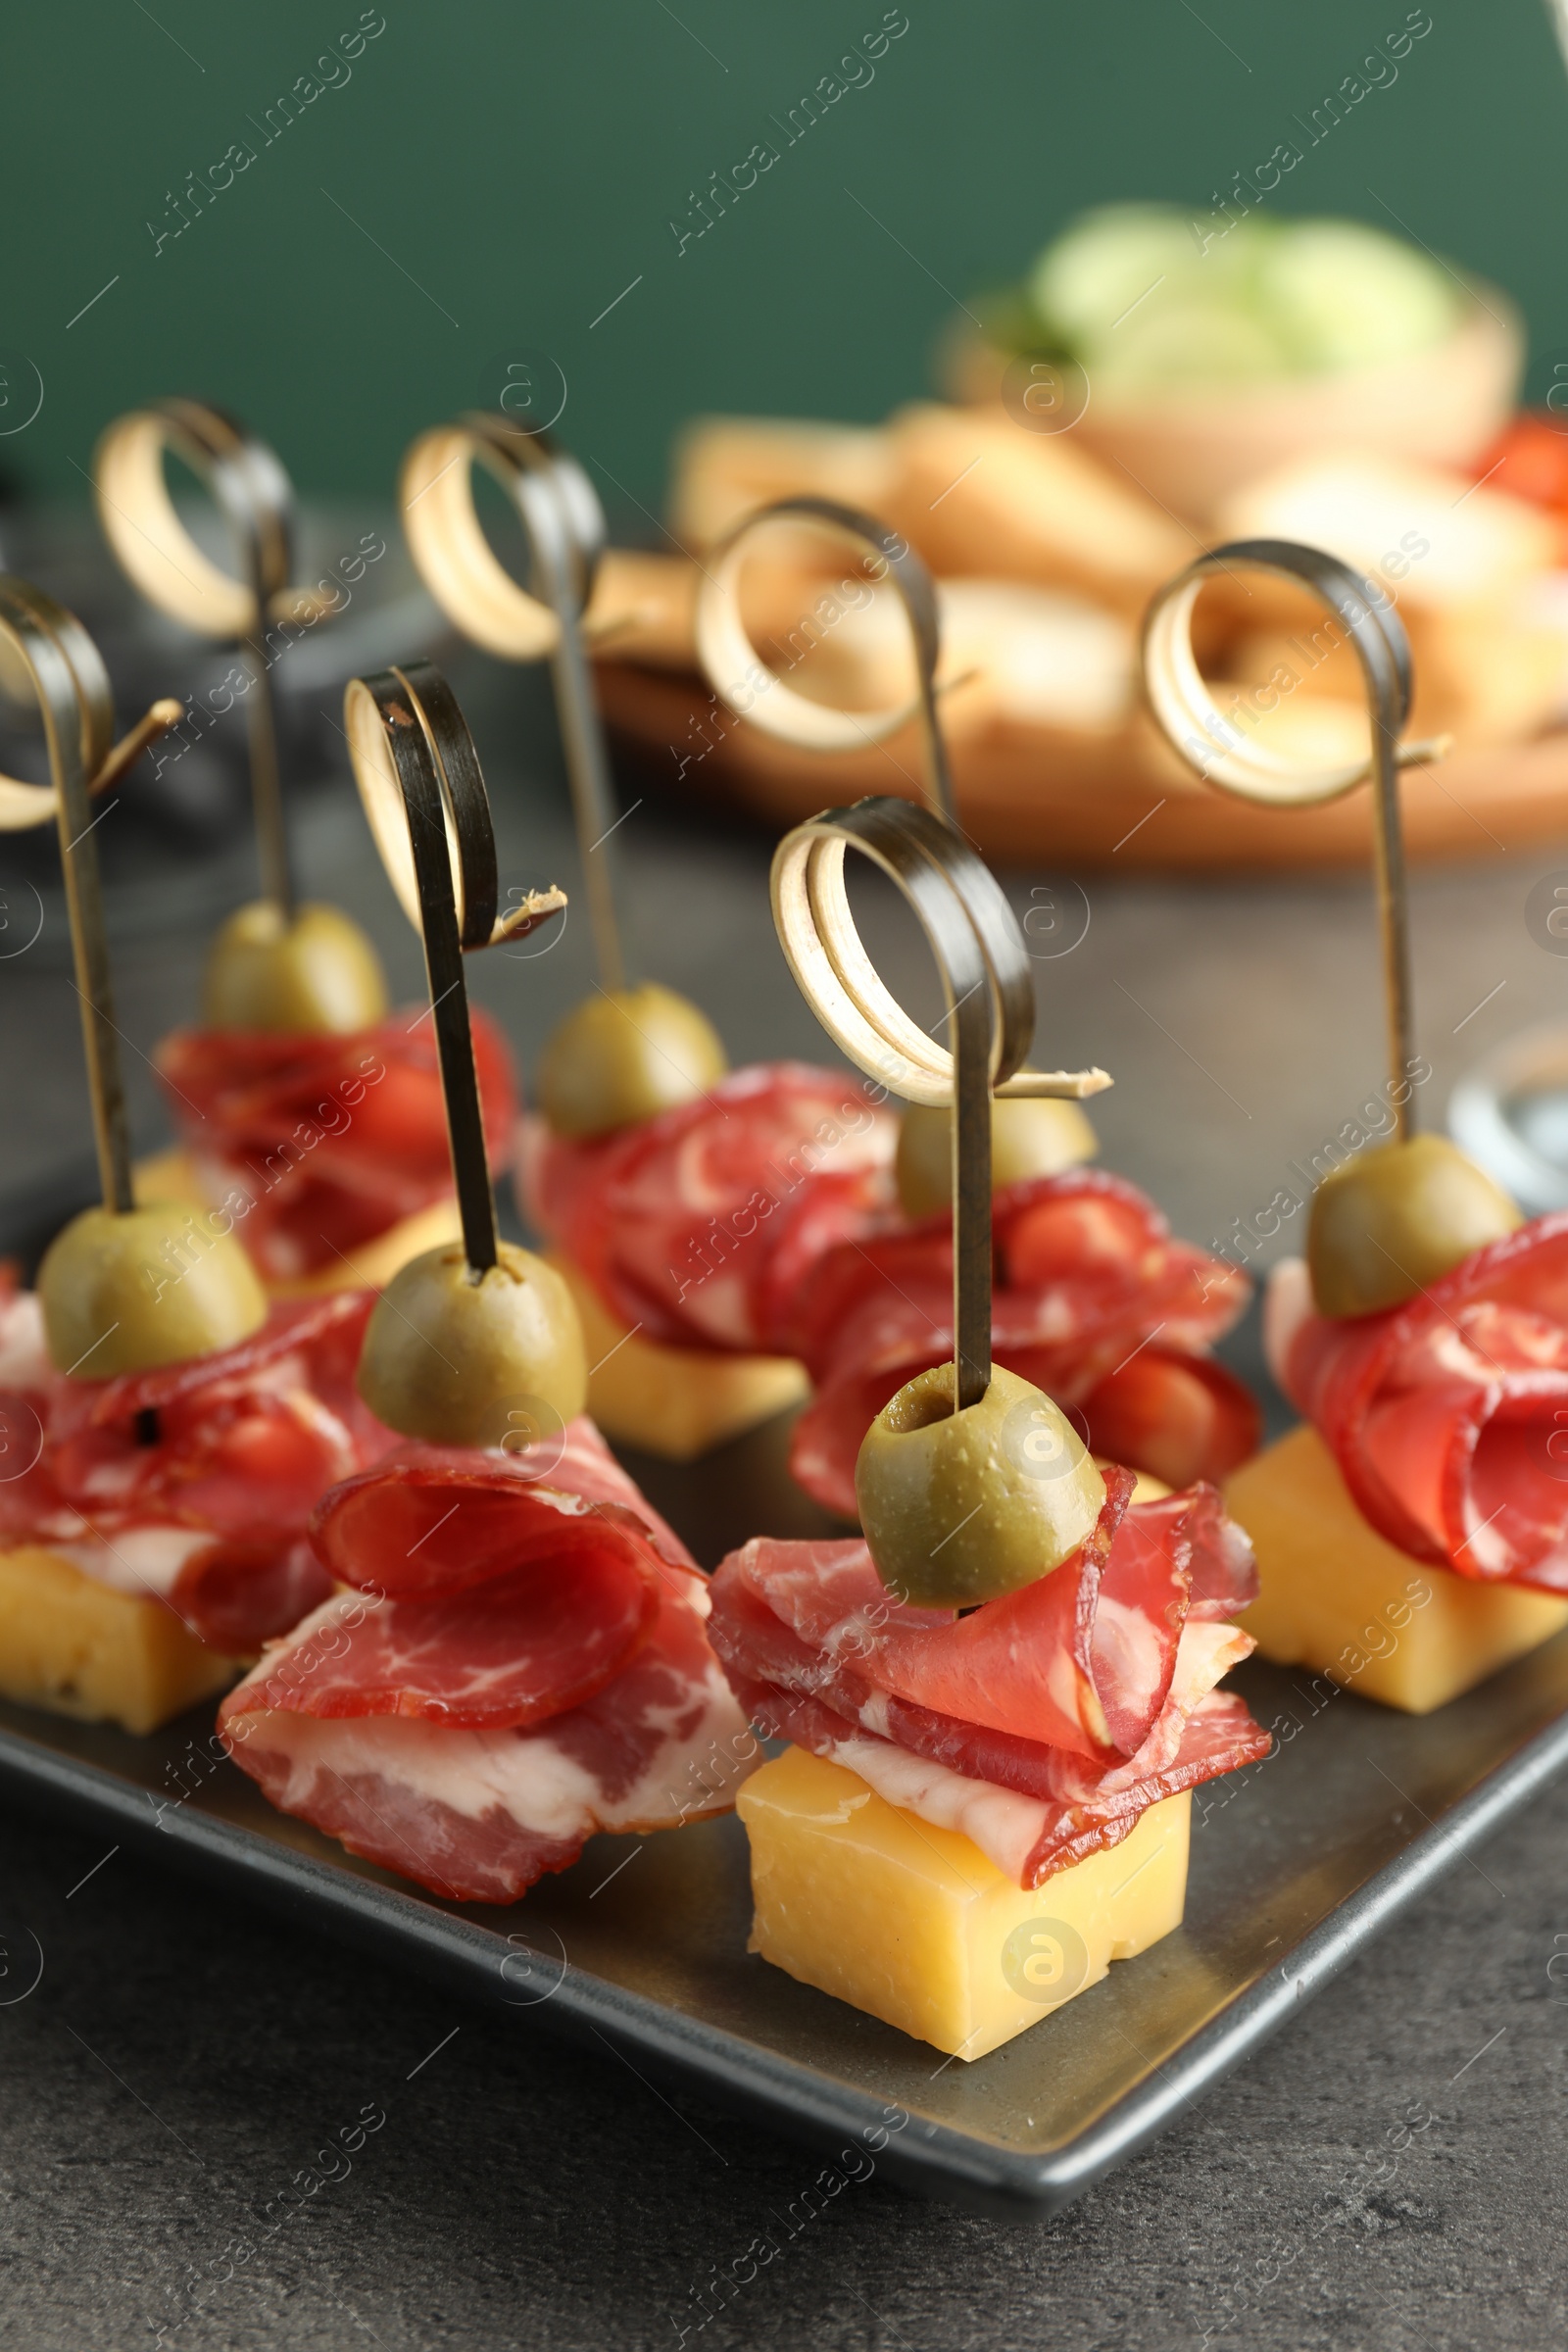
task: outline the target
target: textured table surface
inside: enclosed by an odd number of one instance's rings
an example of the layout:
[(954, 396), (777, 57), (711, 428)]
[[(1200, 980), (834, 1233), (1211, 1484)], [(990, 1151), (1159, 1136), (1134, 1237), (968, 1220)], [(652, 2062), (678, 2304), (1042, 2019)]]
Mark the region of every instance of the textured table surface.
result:
[[(1562, 2122), (1568, 2036), (1568, 1788), (1559, 1788), (1436, 1892), (1185, 2122), (1052, 2224), (1017, 2230), (912, 2203), (870, 2174), (802, 2219), (819, 2159), (648, 2084), (619, 2062), (553, 2044), (67, 1830), (15, 1816), (0, 1823), (1, 2340), (19, 2347), (529, 2347), (752, 2346), (1153, 2352), (1218, 2340), (1273, 2348), (1544, 2346), (1565, 2331)], [(1370, 892), (1355, 878), (1197, 886), (1030, 873), (1007, 877), (1039, 954), (1040, 1054), (1052, 1062), (1104, 1061), (1118, 1086), (1095, 1110), (1107, 1161), (1152, 1189), (1182, 1230), (1204, 1243), (1258, 1211), (1382, 1082)], [(753, 834), (693, 827), (661, 804), (658, 781), (628, 778), (621, 843), (640, 958), (714, 1013), (735, 1059), (820, 1048), (773, 946), (766, 908), (766, 845)], [(1535, 943), (1524, 919), (1529, 888), (1568, 851), (1509, 861), (1477, 830), (1487, 864), (1419, 878), (1413, 906), (1426, 1116), (1435, 1123), (1457, 1072), (1508, 1031), (1568, 1009), (1568, 966)], [(12, 1194), (87, 1149), (74, 1016), (57, 923), (0, 970), (1, 1189)], [(453, 666), (494, 788), (506, 882), (574, 877), (548, 712), (534, 688), (462, 662)], [(160, 1132), (144, 1052), (190, 1005), (205, 913), (177, 899), (160, 925), (128, 925), (117, 971), (140, 1134)], [(375, 932), (406, 995), (417, 995), (418, 956), (371, 858), (350, 795), (314, 799), (300, 844), (312, 890), (341, 897)], [(469, 979), (530, 1063), (548, 1027), (589, 983), (585, 938), (571, 929), (535, 959), (474, 958)], [(233, 2253), (323, 2143), (367, 2109), (386, 2116), (352, 2163), (229, 2278)], [(890, 978), (935, 1009), (921, 950), (897, 907), (869, 904), (865, 929)], [(738, 2282), (718, 2318), (697, 2296), (719, 2273)]]

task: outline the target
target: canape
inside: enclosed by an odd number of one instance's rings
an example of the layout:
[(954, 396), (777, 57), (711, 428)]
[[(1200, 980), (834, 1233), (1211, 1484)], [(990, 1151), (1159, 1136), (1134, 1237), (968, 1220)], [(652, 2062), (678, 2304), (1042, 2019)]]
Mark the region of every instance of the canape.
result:
[[(350, 685), (344, 717), (372, 828), (423, 941), (463, 1238), (406, 1264), (379, 1298), (368, 1326), (356, 1379), (366, 1406), (412, 1443), (324, 1497), (312, 1526), (316, 1557), (340, 1590), (263, 1659), (223, 1705), (219, 1726), (232, 1755), (279, 1808), (304, 1818), (353, 1850), (449, 1899), (511, 1903), (544, 1873), (565, 1868), (596, 1830), (667, 1828), (728, 1806), (753, 1753), (744, 1720), (706, 1639), (707, 1590), (688, 1553), (613, 1461), (582, 1408), (588, 1380), (582, 1331), (565, 1283), (544, 1260), (498, 1239), (485, 1156), (461, 954), (508, 934), (494, 919), (494, 858), (481, 777), (463, 716), (439, 674), (421, 662)], [(558, 891), (539, 900), (531, 924), (564, 907)]]
[[(0, 1691), (13, 1700), (146, 1733), (228, 1683), (268, 1639), (280, 1635), (326, 1596), (331, 1583), (306, 1542), (312, 1510), (322, 1493), (393, 1443), (358, 1397), (352, 1377), (371, 1300), (368, 1292), (272, 1306), (255, 1293), (256, 1329), (206, 1351), (96, 1379), (56, 1368), (44, 1340), (48, 1309), (73, 1283), (74, 1228), (67, 1228), (62, 1264), (42, 1269), (43, 1296), (15, 1292), (0, 1304), (0, 1408), (11, 1471), (0, 1484)], [(137, 1277), (167, 1231), (168, 1211), (130, 1211)], [(138, 1287), (116, 1302), (156, 1332), (160, 1304)], [(80, 1320), (67, 1319), (64, 1345), (74, 1348)], [(89, 1321), (113, 1320), (103, 1295)]]
[[(1075, 1099), (1110, 1083), (1104, 1072), (1026, 1069), (1034, 1019), (1023, 935), (986, 871), (953, 829), (901, 802), (868, 800), (811, 820), (781, 843), (772, 868), (775, 918), (790, 966), (824, 1026), (861, 1063), (917, 1101), (947, 1107), (948, 1235), (940, 1311), (952, 1357), (916, 1371), (874, 1414), (853, 1452), (858, 1542), (753, 1542), (724, 1561), (714, 1578), (712, 1642), (756, 1726), (793, 1745), (748, 1780), (736, 1800), (750, 1838), (756, 1953), (796, 1977), (966, 2061), (983, 2057), (1180, 1926), (1184, 1912), (1192, 1786), (1267, 1753), (1270, 1741), (1219, 1681), (1253, 1645), (1231, 1620), (1255, 1590), (1250, 1548), (1209, 1485), (1134, 1501), (1138, 1474), (1123, 1465), (1098, 1466), (1067, 1414), (1043, 1389), (993, 1359), (993, 1088), (1010, 1086), (1014, 1099)], [(921, 1038), (870, 968), (853, 922), (842, 877), (847, 847), (862, 850), (904, 891), (927, 933), (951, 1010), (952, 1052)]]
[[(1362, 1694), (1418, 1714), (1438, 1707), (1568, 1626), (1568, 1216), (1559, 1211), (1512, 1231), (1508, 1203), (1492, 1202), (1499, 1232), (1401, 1301), (1348, 1316), (1319, 1311), (1306, 1262), (1285, 1260), (1270, 1279), (1265, 1327), (1272, 1372), (1306, 1421), (1231, 1479), (1227, 1500), (1256, 1545), (1261, 1592), (1245, 1620), (1266, 1657), (1318, 1670)], [(1386, 1147), (1366, 1163), (1386, 1179), (1399, 1172)]]
[[(1267, 1754), (1270, 1743), (1239, 1697), (1215, 1687), (1253, 1645), (1231, 1620), (1255, 1588), (1249, 1548), (1209, 1489), (1133, 1504), (1134, 1474), (1116, 1467), (1100, 1474), (1078, 1446), (1073, 1474), (1095, 1514), (1086, 1534), (1053, 1564), (1051, 1543), (1039, 1542), (1037, 1580), (992, 1598), (930, 1607), (902, 1601), (886, 1578), (887, 1544), (753, 1542), (714, 1576), (712, 1641), (757, 1729), (794, 1744), (745, 1782), (736, 1800), (749, 1834), (756, 1913), (751, 1948), (796, 1977), (958, 2057), (979, 2059), (1182, 1924), (1192, 1787)], [(1073, 1429), (1039, 1392), (998, 1370), (987, 1396), (1028, 1418), (1039, 1442), (1071, 1456)], [(885, 1410), (867, 1443), (898, 1427), (908, 1391)], [(960, 1512), (927, 1530), (931, 1544), (951, 1544)], [(921, 1442), (906, 1425), (894, 1443)]]
[[(1550, 1215), (1530, 1226), (1494, 1180), (1445, 1138), (1415, 1132), (1413, 1094), (1424, 1061), (1415, 1052), (1398, 768), (1441, 756), (1447, 745), (1401, 742), (1412, 700), (1411, 651), (1388, 585), (1319, 549), (1267, 538), (1223, 546), (1200, 558), (1155, 597), (1145, 625), (1145, 671), (1152, 710), (1183, 758), (1223, 790), (1285, 808), (1335, 799), (1371, 775), (1375, 794), (1374, 865), (1382, 948), (1392, 1137), (1341, 1155), (1310, 1197), (1306, 1256), (1275, 1267), (1266, 1303), (1265, 1344), (1276, 1382), (1307, 1422), (1231, 1478), (1227, 1500), (1255, 1543), (1262, 1590), (1246, 1620), (1266, 1656), (1317, 1670), (1363, 1694), (1419, 1714), (1443, 1705), (1568, 1623), (1568, 1488), (1560, 1483), (1558, 1410), (1568, 1417), (1568, 1226)], [(1220, 713), (1193, 654), (1193, 608), (1206, 580), (1242, 568), (1308, 590), (1329, 616), (1323, 641), (1352, 645), (1366, 695), (1370, 753), (1303, 765), (1253, 730), (1268, 699), (1260, 692)], [(1270, 680), (1273, 702), (1303, 681), (1287, 663)]]
[[(382, 1285), (408, 1257), (456, 1234), (438, 1074), (427, 1023), (391, 1011), (383, 970), (368, 936), (342, 909), (299, 899), (279, 750), (273, 668), (303, 630), (329, 623), (353, 593), (335, 574), (306, 588), (293, 580), (293, 490), (277, 454), (227, 412), (203, 401), (159, 398), (111, 421), (94, 454), (98, 517), (116, 557), (142, 596), (184, 628), (239, 649), (220, 710), (242, 709), (248, 738), (252, 808), (263, 896), (229, 915), (211, 946), (203, 978), (201, 1021), (166, 1038), (155, 1059), (178, 1144), (135, 1170), (137, 1199), (191, 1203), (235, 1232), (273, 1297)], [(234, 540), (235, 577), (193, 541), (165, 478), (165, 454), (174, 454), (205, 482)], [(509, 1148), (515, 1092), (506, 1044), (482, 1018), (474, 1030), (490, 1152), (498, 1165)], [(366, 558), (344, 562), (345, 579), (363, 579)]]
[(327, 1584), (303, 1541), (318, 1496), (388, 1442), (353, 1391), (352, 1369), (370, 1301), (359, 1295), (270, 1312), (253, 1266), (226, 1224), (165, 1201), (135, 1204), (91, 800), (179, 714), (177, 703), (161, 704), (117, 747), (108, 679), (95, 647), (73, 615), (24, 582), (0, 580), (0, 639), (30, 683), (46, 722), (52, 778), (49, 788), (0, 779), (10, 821), (58, 824), (103, 1201), (67, 1223), (42, 1259), (35, 1295), (0, 1289), (0, 1692), (15, 1700), (147, 1731), (232, 1677), (234, 1661), (312, 1607)]

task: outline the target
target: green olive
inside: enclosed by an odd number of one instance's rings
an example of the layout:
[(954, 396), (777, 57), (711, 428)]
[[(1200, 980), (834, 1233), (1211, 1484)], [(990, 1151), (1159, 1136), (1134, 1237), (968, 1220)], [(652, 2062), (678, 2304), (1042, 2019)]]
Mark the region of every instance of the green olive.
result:
[[(1095, 1156), (1100, 1146), (1094, 1130), (1078, 1102), (1062, 1099), (1003, 1098), (992, 1103), (993, 1189), (1033, 1177), (1054, 1175)], [(951, 1200), (951, 1108), (911, 1105), (904, 1111), (896, 1159), (897, 1190), (905, 1214), (913, 1222), (949, 1206)]]
[(709, 1019), (686, 999), (655, 982), (635, 988), (600, 993), (580, 1004), (551, 1035), (539, 1065), (537, 1091), (543, 1113), (559, 1136), (581, 1139), (600, 1135), (700, 1098), (725, 1074), (727, 1063), (721, 1042)]
[(1364, 1315), (1403, 1303), (1484, 1245), (1511, 1233), (1524, 1221), (1520, 1211), (1494, 1179), (1445, 1138), (1424, 1134), (1363, 1152), (1324, 1178), (1313, 1197), (1307, 1234), (1307, 1256), (1315, 1304), (1322, 1315), (1339, 1318)]
[(387, 1013), (388, 994), (380, 962), (367, 935), (345, 912), (329, 905), (303, 905), (288, 925), (273, 901), (259, 901), (240, 907), (220, 927), (210, 950), (203, 983), (203, 1012), (207, 1025), (219, 1029), (309, 1034), (348, 1034), (373, 1025)]
[(99, 1380), (180, 1362), (236, 1345), (265, 1323), (269, 1308), (264, 1289), (243, 1248), (231, 1234), (214, 1234), (210, 1219), (186, 1204), (159, 1202), (119, 1213), (99, 1206), (79, 1213), (55, 1239), (40, 1265), (37, 1286), (50, 1356), (57, 1369), (84, 1380)]
[(546, 1261), (514, 1245), (501, 1243), (499, 1262), (475, 1280), (459, 1243), (442, 1245), (412, 1259), (400, 1269), (377, 1301), (367, 1328), (358, 1373), (359, 1393), (381, 1422), (407, 1436), (441, 1445), (507, 1448), (557, 1433), (584, 1407), (587, 1390), (586, 1358), (580, 1324), (565, 1282)]
[(1020, 1377), (998, 1366), (982, 1400), (955, 1415), (952, 1362), (928, 1370), (903, 1387), (873, 1421), (859, 1451), (855, 1477), (864, 1537), (881, 1579), (898, 1597), (922, 1606), (965, 1606), (991, 1599), (1034, 1582), (1060, 1566), (1096, 1525), (1104, 1501), (1103, 1480), (1071, 1424), (1051, 1398)]

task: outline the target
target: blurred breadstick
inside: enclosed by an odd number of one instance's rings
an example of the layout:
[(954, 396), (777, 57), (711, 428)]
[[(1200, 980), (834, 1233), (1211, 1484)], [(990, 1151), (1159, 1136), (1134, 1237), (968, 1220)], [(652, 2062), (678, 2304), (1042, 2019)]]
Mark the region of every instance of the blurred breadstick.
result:
[(610, 548), (602, 555), (583, 623), (583, 633), (594, 655), (662, 667), (693, 667), (696, 662), (694, 612), (699, 571), (696, 563), (685, 557)]
[(1200, 551), (1195, 538), (1131, 481), (1088, 455), (1068, 433), (1031, 433), (1001, 410), (959, 410), (930, 404), (906, 409), (893, 419), (889, 434), (898, 469), (883, 509), (939, 576), (1009, 578), (1077, 590), (1125, 612), (1139, 611), (1161, 582)]
[(881, 513), (895, 467), (886, 434), (879, 430), (811, 421), (721, 416), (696, 419), (675, 445), (670, 505), (672, 529), (681, 543), (699, 551), (724, 540), (755, 510), (786, 497), (810, 494), (872, 513)]

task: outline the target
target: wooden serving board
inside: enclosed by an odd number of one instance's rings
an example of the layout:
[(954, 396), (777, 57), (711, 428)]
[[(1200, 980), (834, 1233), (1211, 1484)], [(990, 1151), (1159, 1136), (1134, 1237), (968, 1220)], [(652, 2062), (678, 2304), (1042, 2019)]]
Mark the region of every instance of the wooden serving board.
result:
[[(1332, 803), (1302, 809), (1264, 808), (1202, 785), (1169, 749), (1145, 713), (1103, 736), (1046, 729), (966, 706), (962, 687), (944, 700), (944, 718), (961, 822), (983, 855), (1003, 864), (1192, 870), (1365, 866), (1371, 856), (1372, 796), (1358, 789)], [(861, 753), (808, 755), (769, 737), (718, 706), (697, 675), (602, 661), (597, 666), (602, 708), (622, 748), (660, 789), (745, 810), (777, 832), (830, 806), (873, 792), (918, 796), (920, 763), (914, 727)], [(1514, 854), (1568, 833), (1568, 729), (1518, 746), (1459, 748), (1441, 763), (1403, 769), (1401, 795), (1408, 854), (1414, 859), (1469, 859)]]

